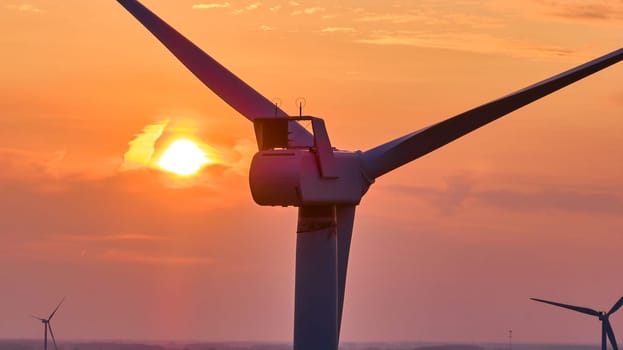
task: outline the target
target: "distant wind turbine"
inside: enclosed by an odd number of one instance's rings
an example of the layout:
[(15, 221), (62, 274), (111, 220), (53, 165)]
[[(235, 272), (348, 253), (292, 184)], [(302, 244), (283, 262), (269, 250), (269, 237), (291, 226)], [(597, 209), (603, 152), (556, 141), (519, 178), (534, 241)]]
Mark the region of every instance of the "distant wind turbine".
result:
[(63, 302), (65, 298), (63, 298), (47, 319), (34, 316), (31, 316), (34, 318), (41, 321), (43, 323), (44, 331), (44, 350), (47, 350), (47, 339), (48, 329), (52, 338), (55, 350), (58, 350), (57, 346), (50, 322), (53, 317)]
[(532, 300), (557, 306), (593, 316), (597, 316), (602, 323), (602, 350), (607, 350), (607, 342), (606, 338), (609, 338), (611, 345), (614, 350), (618, 350), (616, 339), (610, 322), (608, 317), (611, 315), (623, 306), (623, 297), (621, 297), (608, 312), (594, 310), (589, 308), (570, 305), (534, 298), (531, 298)]

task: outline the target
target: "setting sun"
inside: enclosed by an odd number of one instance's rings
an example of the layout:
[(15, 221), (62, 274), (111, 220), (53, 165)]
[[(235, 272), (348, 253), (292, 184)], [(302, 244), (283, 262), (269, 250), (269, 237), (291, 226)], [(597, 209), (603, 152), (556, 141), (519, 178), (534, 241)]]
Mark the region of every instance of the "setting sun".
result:
[(173, 142), (163, 153), (156, 164), (162, 169), (174, 173), (181, 176), (186, 176), (191, 175), (200, 170), (202, 166), (211, 163), (211, 161), (203, 150), (191, 140), (185, 139), (181, 139)]

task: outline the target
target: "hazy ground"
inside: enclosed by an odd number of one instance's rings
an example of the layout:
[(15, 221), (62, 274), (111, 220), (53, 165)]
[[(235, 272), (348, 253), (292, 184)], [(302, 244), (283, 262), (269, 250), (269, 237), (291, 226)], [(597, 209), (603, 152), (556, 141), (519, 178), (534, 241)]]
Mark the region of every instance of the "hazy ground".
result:
[[(256, 343), (250, 342), (246, 343), (210, 342), (184, 344), (178, 343), (97, 342), (58, 342), (59, 350), (280, 350), (291, 349), (291, 345), (283, 343)], [(340, 345), (340, 350), (509, 350), (509, 344), (441, 344), (419, 343), (345, 343)], [(599, 350), (599, 345), (540, 344), (513, 344), (512, 350)], [(0, 350), (43, 350), (42, 340), (0, 340)], [(53, 345), (49, 342), (49, 349), (53, 350)]]

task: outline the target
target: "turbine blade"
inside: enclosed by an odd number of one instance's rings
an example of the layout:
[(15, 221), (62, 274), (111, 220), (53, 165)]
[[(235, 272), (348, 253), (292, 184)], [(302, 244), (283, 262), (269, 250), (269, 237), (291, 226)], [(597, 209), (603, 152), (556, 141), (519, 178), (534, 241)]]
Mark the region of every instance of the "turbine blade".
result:
[(294, 349), (301, 350), (315, 350), (320, 349), (337, 350), (338, 340), (338, 332), (337, 317), (338, 313), (337, 298), (338, 290), (336, 213), (335, 206), (314, 206), (300, 207), (298, 214), (296, 254), (295, 299), (294, 322)]
[(46, 321), (46, 319), (42, 318), (32, 315), (30, 315), (31, 317), (40, 321)]
[(345, 205), (343, 206), (337, 206), (336, 211), (337, 221), (337, 225), (338, 271), (338, 335), (338, 342), (340, 334), (344, 300), (349, 254), (351, 240), (355, 214), (355, 205)]
[(599, 312), (589, 308), (570, 305), (555, 302), (534, 298), (529, 298), (532, 300), (557, 306), (568, 309), (572, 310), (586, 314), (596, 316), (600, 316)]
[(48, 321), (52, 319), (52, 318), (59, 308), (64, 301), (65, 299), (65, 298), (64, 296), (57, 306), (53, 311), (48, 318)]
[(438, 123), (386, 143), (366, 151), (362, 155), (367, 175), (373, 179), (435, 150), (503, 116), (560, 89), (622, 60), (623, 56), (623, 48), (622, 48), (608, 54), (508, 95), (470, 110)]
[(606, 318), (603, 322), (605, 323), (605, 327), (607, 334), (608, 337), (612, 346), (613, 350), (618, 350), (618, 346), (616, 340), (612, 327), (609, 320), (607, 319)]
[[(164, 21), (136, 0), (118, 0), (118, 2), (140, 22), (204, 84), (224, 101), (245, 117), (251, 121), (259, 117), (286, 117), (287, 114), (223, 66)], [(293, 122), (289, 123), (291, 140), (299, 144), (311, 143), (311, 134), (299, 124)]]
[(611, 309), (607, 314), (607, 315), (611, 315), (612, 314), (621, 308), (622, 305), (623, 307), (623, 297), (621, 297), (618, 301)]
[(52, 338), (55, 350), (58, 350), (54, 335), (52, 329), (51, 325), (50, 323), (46, 324), (48, 325), (49, 331)]

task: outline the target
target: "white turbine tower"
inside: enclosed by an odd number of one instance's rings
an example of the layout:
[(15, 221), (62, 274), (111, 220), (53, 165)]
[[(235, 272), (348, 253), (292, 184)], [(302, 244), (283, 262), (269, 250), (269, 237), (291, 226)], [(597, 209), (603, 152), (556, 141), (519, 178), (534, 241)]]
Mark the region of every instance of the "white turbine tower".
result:
[[(548, 79), (428, 127), (401, 137), (363, 152), (338, 151), (331, 145), (323, 120), (315, 117), (291, 117), (228, 70), (162, 20), (136, 0), (117, 0), (160, 41), (200, 80), (218, 96), (254, 124), (259, 151), (254, 157), (250, 169), (250, 187), (254, 200), (261, 205), (298, 207), (296, 257), (294, 332), (294, 350), (330, 350), (338, 347), (350, 243), (356, 206), (375, 179), (521, 107), (615, 63), (623, 59), (623, 48)], [(299, 124), (300, 120), (311, 120), (313, 135)]]
[(618, 350), (618, 347), (614, 332), (610, 322), (609, 317), (623, 306), (623, 297), (621, 297), (612, 307), (608, 312), (602, 311), (597, 311), (589, 308), (564, 304), (556, 302), (535, 298), (529, 298), (532, 300), (539, 302), (545, 303), (579, 312), (585, 314), (598, 317), (598, 318), (602, 323), (602, 350), (607, 350), (607, 338), (610, 342), (613, 350)]

